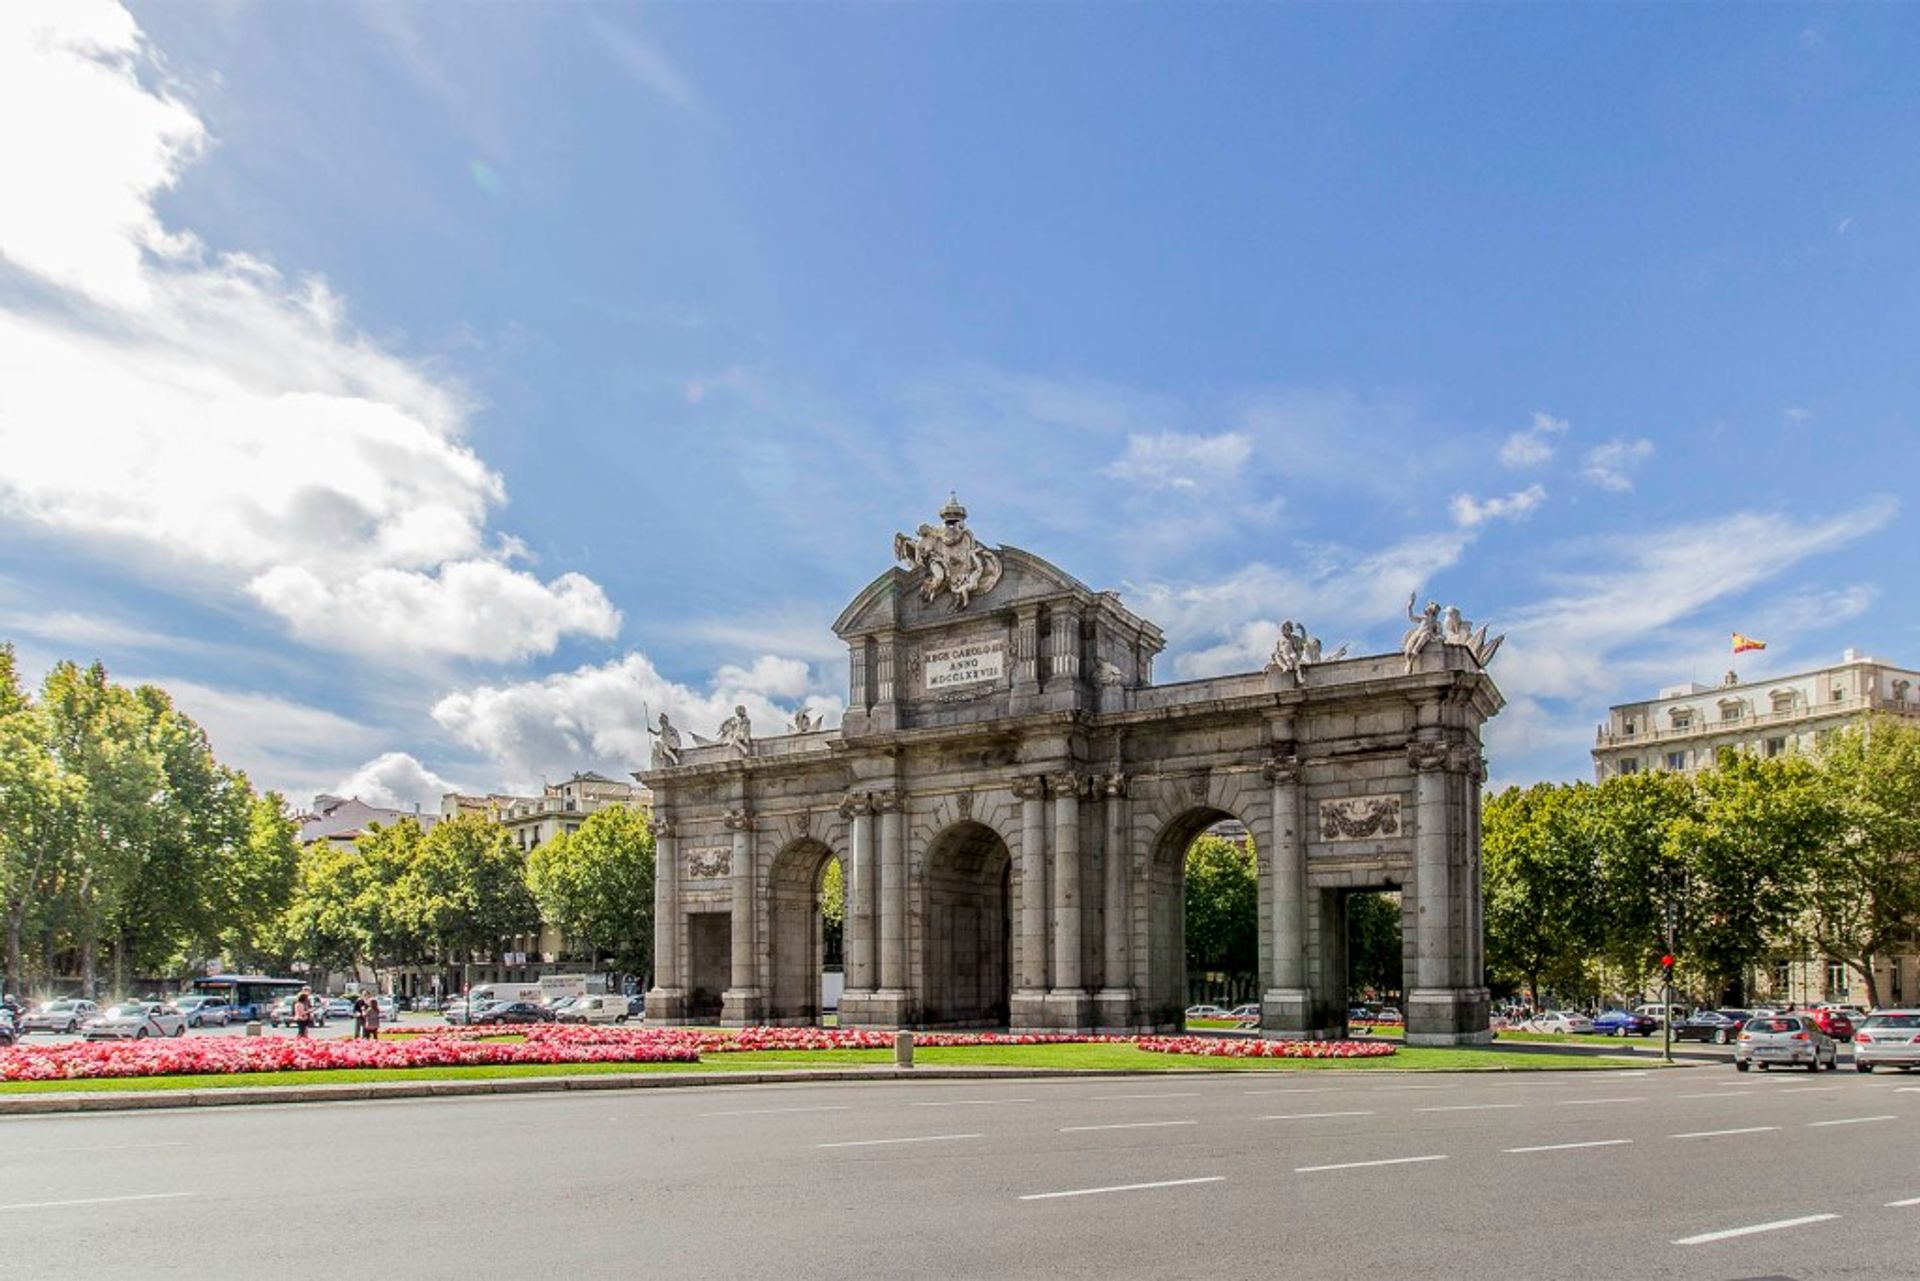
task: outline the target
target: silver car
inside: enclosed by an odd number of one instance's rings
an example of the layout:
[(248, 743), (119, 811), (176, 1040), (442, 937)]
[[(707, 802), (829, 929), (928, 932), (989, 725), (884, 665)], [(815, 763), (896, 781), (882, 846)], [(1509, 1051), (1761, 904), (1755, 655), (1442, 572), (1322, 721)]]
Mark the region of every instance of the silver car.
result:
[(99, 1007), (92, 1001), (81, 999), (60, 999), (41, 1003), (21, 1020), (19, 1029), (22, 1033), (39, 1031), (72, 1033), (78, 1031), (82, 1025), (99, 1013)]
[(1856, 1029), (1854, 1037), (1854, 1063), (1859, 1072), (1869, 1072), (1882, 1065), (1909, 1070), (1920, 1066), (1920, 1009), (1888, 1009), (1869, 1015)]
[(1764, 1071), (1772, 1066), (1803, 1067), (1810, 1071), (1837, 1069), (1838, 1044), (1820, 1028), (1811, 1016), (1800, 1014), (1757, 1014), (1742, 1027), (1736, 1046), (1735, 1065), (1738, 1071), (1745, 1072), (1756, 1063)]
[(113, 1007), (83, 1024), (83, 1034), (87, 1040), (106, 1039), (145, 1039), (150, 1037), (181, 1036), (186, 1033), (186, 1020), (177, 1010), (167, 1004), (130, 1001)]

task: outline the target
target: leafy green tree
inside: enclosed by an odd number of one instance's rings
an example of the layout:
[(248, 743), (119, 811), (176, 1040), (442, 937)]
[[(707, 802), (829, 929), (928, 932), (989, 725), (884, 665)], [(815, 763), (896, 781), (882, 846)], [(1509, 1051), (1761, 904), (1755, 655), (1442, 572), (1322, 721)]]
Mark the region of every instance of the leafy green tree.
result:
[(1769, 951), (1775, 941), (1791, 933), (1804, 901), (1804, 889), (1820, 857), (1840, 828), (1840, 812), (1824, 792), (1819, 764), (1802, 755), (1762, 759), (1739, 753), (1725, 753), (1715, 769), (1693, 778), (1698, 808), (1668, 825), (1666, 836), (1668, 857), (1685, 868), (1680, 930), (1683, 953), (1722, 992), (1735, 1000), (1744, 999), (1747, 974)]
[(1834, 826), (1813, 861), (1803, 921), (1808, 938), (1826, 955), (1841, 960), (1863, 977), (1872, 1006), (1882, 1003), (1874, 968), (1875, 960), (1910, 942), (1920, 924), (1920, 728), (1887, 719), (1879, 719), (1835, 735), (1823, 748), (1819, 768), (1826, 797), (1836, 810)]
[(1489, 967), (1497, 977), (1524, 986), (1533, 1007), (1540, 1008), (1542, 981), (1564, 988), (1579, 974), (1591, 949), (1594, 857), (1580, 786), (1541, 783), (1525, 789), (1510, 788), (1485, 800), (1482, 823), (1482, 857), (1485, 943)]
[(1347, 927), (1349, 999), (1371, 992), (1376, 997), (1401, 990), (1403, 985), (1403, 948), (1402, 907), (1399, 895), (1379, 892), (1351, 894), (1347, 900)]
[(1243, 977), (1258, 972), (1258, 884), (1255, 856), (1250, 842), (1238, 842), (1204, 834), (1188, 848), (1185, 867), (1185, 916), (1186, 962), (1189, 972), (1220, 972)]
[(283, 798), (274, 792), (248, 797), (245, 839), (227, 851), (219, 874), (217, 940), (220, 951), (235, 965), (246, 970), (286, 968), (294, 953), (282, 928), (298, 884), (301, 851), (297, 841), (298, 823), (288, 812)]
[(846, 902), (844, 872), (840, 858), (829, 858), (822, 872), (820, 892), (820, 904), (823, 920), (823, 949), (829, 957), (840, 957), (843, 953)]
[(20, 684), (14, 646), (0, 643), (0, 899), (5, 905), (5, 985), (9, 991), (25, 989), (24, 935), (31, 907), (46, 894), (59, 858), (68, 845), (64, 830), (77, 810), (74, 781), (62, 773), (49, 750), (46, 720)]
[(304, 959), (320, 980), (333, 971), (352, 967), (371, 947), (360, 905), (361, 881), (365, 867), (359, 850), (321, 841), (299, 850), (291, 897), (275, 931), (275, 944), (289, 956)]
[(1686, 907), (1687, 864), (1669, 838), (1678, 823), (1697, 815), (1701, 792), (1693, 779), (1673, 772), (1645, 772), (1613, 776), (1594, 787), (1582, 785), (1574, 790), (1577, 823), (1591, 852), (1591, 883), (1579, 888), (1578, 917), (1592, 924), (1581, 932), (1595, 959), (1605, 965), (1621, 990), (1640, 991), (1655, 973), (1666, 946), (1666, 915), (1670, 901), (1678, 914)]
[(577, 831), (543, 842), (527, 855), (527, 881), (543, 916), (575, 940), (629, 972), (646, 974), (651, 964), (655, 846), (646, 815), (628, 806), (607, 806), (586, 817)]
[[(502, 938), (539, 929), (539, 910), (527, 883), (526, 859), (501, 824), (478, 814), (464, 814), (436, 823), (420, 840), (417, 855), (396, 885), (394, 920), (402, 927), (397, 936), (410, 946), (395, 947), (395, 958), (417, 956), (428, 944), (439, 958), (480, 951), (495, 952)], [(399, 826), (414, 826), (406, 819)]]

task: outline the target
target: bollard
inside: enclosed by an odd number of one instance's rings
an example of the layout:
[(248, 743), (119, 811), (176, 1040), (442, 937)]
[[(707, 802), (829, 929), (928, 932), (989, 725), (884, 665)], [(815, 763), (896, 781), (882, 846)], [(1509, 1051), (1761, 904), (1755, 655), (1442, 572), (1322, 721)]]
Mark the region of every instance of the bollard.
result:
[(914, 1045), (913, 1034), (909, 1031), (897, 1031), (894, 1040), (894, 1048), (897, 1067), (911, 1068), (914, 1064)]
[(263, 1035), (263, 1031), (262, 1024), (258, 1021), (249, 1021), (245, 1026), (245, 1035), (249, 1037), (258, 1037)]

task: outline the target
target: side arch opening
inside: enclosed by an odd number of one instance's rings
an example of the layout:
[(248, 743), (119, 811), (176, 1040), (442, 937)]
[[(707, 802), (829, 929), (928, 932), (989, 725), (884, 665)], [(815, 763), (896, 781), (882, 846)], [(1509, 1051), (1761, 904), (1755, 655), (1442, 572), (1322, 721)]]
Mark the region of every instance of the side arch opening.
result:
[(1001, 835), (982, 823), (966, 821), (944, 830), (930, 842), (924, 862), (922, 949), (923, 998), (919, 1021), (923, 1026), (998, 1027), (1008, 1024), (1011, 992), (1011, 853)]

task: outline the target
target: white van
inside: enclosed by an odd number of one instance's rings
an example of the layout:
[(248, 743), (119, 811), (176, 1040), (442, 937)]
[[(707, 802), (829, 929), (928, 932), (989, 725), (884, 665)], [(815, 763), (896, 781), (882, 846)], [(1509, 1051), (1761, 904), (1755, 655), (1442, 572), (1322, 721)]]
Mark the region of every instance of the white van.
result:
[(472, 988), (468, 996), (469, 1009), (474, 1008), (486, 1002), (498, 1002), (502, 1003), (523, 1002), (541, 1003), (546, 999), (539, 984), (528, 982), (499, 982), (478, 985)]
[(628, 999), (625, 995), (596, 993), (579, 996), (567, 1007), (562, 1016), (563, 1021), (573, 1023), (603, 1024), (608, 1023), (625, 1023), (628, 1019)]

